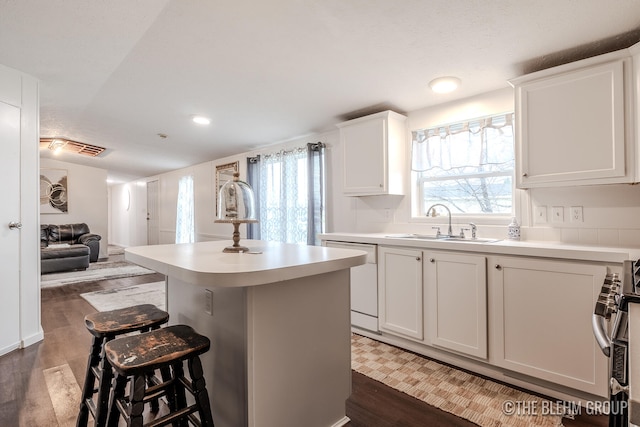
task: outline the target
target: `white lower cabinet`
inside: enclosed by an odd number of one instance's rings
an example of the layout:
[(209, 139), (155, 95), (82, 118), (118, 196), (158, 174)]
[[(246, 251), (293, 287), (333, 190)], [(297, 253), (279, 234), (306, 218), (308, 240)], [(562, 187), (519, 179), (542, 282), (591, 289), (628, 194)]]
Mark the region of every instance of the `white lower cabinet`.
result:
[(424, 252), (425, 289), (427, 293), (426, 316), (430, 340), (433, 345), (483, 359), (487, 359), (487, 297), (486, 256), (444, 252)]
[(419, 341), (423, 341), (425, 337), (423, 315), (424, 301), (422, 272), (423, 274), (422, 250), (395, 248), (380, 246), (378, 253), (379, 319), (379, 327), (381, 331), (386, 332)]
[(492, 363), (509, 370), (604, 397), (608, 396), (608, 365), (593, 336), (591, 321), (593, 310), (607, 270), (605, 266), (576, 262), (527, 259), (512, 257), (490, 257), (489, 280), (491, 297), (489, 314)]

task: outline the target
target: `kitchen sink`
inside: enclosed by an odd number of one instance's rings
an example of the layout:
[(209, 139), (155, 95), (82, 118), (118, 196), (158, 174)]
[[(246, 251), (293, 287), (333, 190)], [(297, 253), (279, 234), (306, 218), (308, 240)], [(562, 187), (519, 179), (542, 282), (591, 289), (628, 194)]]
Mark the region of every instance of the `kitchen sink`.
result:
[(464, 237), (466, 238), (456, 237), (447, 237), (442, 239), (442, 240), (449, 241), (455, 241), (471, 243), (492, 243), (500, 241), (502, 239), (482, 238), (474, 238), (476, 239)]
[(476, 238), (453, 236), (444, 236), (426, 235), (411, 233), (406, 233), (402, 234), (389, 234), (384, 237), (391, 238), (411, 239), (420, 240), (426, 240), (454, 242), (479, 243), (492, 243), (500, 241), (502, 239), (482, 238)]
[(404, 233), (406, 234), (390, 234), (385, 236), (385, 237), (390, 238), (405, 238), (412, 239), (433, 240), (444, 240), (444, 238), (442, 237), (438, 237), (434, 235), (427, 235), (408, 233)]

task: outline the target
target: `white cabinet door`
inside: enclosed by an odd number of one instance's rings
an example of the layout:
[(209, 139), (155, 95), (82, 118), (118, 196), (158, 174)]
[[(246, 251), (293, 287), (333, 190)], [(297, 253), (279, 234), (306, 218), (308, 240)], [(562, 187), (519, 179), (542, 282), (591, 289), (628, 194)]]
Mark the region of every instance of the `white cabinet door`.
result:
[(418, 250), (383, 247), (379, 247), (378, 256), (379, 315), (380, 330), (410, 338), (420, 341), (424, 340), (423, 312), (424, 302), (423, 298), (422, 257), (422, 251)]
[(429, 327), (430, 340), (433, 345), (480, 358), (487, 358), (487, 295), (486, 258), (483, 256), (431, 251), (425, 253), (425, 286), (427, 290), (427, 323)]
[(404, 195), (405, 153), (406, 140), (405, 123), (406, 117), (390, 111), (376, 114), (352, 120), (338, 125), (340, 129), (340, 138), (343, 149), (343, 191), (345, 195), (355, 196), (389, 194)]
[(635, 179), (634, 166), (634, 152), (632, 119), (629, 113), (632, 82), (629, 78), (631, 67), (630, 58), (587, 66), (596, 59), (574, 62), (575, 69), (567, 71), (565, 66), (540, 72), (514, 80), (516, 101), (515, 114), (517, 123), (516, 130), (516, 154), (517, 158), (516, 185), (521, 188), (567, 185), (582, 185), (631, 182)]
[(490, 321), (492, 341), (490, 350), (496, 365), (534, 377), (604, 397), (608, 396), (608, 363), (594, 339), (591, 320), (596, 300), (607, 272), (606, 267), (584, 263), (535, 260), (507, 257), (490, 258), (489, 278), (491, 297)]

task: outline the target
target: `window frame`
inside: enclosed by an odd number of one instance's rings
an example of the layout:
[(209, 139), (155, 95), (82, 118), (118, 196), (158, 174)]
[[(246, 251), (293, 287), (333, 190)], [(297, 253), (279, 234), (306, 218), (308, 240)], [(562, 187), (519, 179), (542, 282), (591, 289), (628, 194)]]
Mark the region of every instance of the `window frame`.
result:
[[(512, 125), (515, 129), (515, 113), (510, 111), (491, 113), (473, 118), (456, 120), (445, 124), (437, 124), (427, 127), (423, 127), (410, 131), (409, 146), (409, 172), (411, 192), (411, 214), (408, 222), (415, 223), (442, 224), (443, 216), (431, 217), (426, 215), (424, 203), (421, 196), (423, 188), (425, 182), (434, 181), (445, 181), (449, 177), (420, 177), (420, 172), (412, 169), (412, 163), (413, 139), (412, 134), (417, 131), (443, 127), (452, 127), (463, 123), (476, 121), (498, 116), (512, 114)], [(468, 213), (452, 212), (452, 224), (471, 222), (484, 225), (504, 225), (504, 221), (508, 220), (517, 214), (520, 197), (515, 181), (516, 163), (516, 151), (515, 130), (514, 128), (513, 137), (514, 163), (510, 172), (492, 171), (485, 173), (451, 176), (451, 180), (461, 177), (468, 178), (475, 178), (493, 176), (511, 176), (511, 212), (505, 213)]]

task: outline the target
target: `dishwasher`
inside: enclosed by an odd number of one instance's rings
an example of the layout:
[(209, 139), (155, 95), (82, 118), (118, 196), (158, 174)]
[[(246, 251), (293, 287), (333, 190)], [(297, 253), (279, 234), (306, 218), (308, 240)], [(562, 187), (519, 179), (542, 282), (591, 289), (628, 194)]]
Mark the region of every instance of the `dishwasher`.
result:
[(326, 241), (324, 246), (345, 249), (355, 249), (367, 252), (367, 260), (365, 264), (351, 268), (350, 276), (351, 316), (351, 322), (352, 326), (375, 332), (378, 332), (378, 298), (377, 275), (377, 245), (356, 243), (330, 241)]

